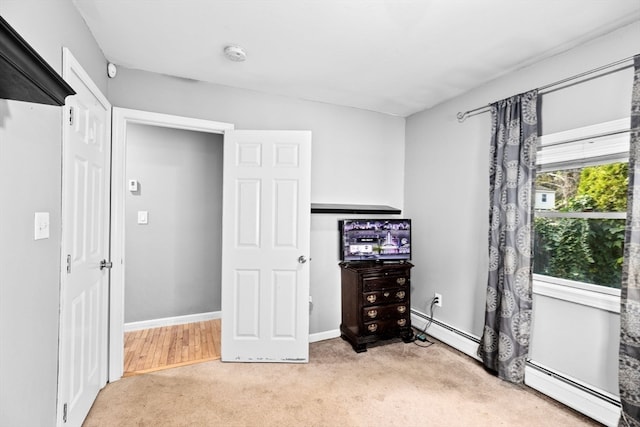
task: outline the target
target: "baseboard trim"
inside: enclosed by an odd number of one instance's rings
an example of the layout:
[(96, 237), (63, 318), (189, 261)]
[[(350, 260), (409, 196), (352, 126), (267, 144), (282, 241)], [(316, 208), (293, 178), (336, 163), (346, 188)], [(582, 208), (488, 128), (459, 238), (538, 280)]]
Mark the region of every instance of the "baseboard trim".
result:
[(530, 387), (607, 426), (616, 427), (620, 416), (620, 405), (616, 402), (617, 398), (608, 393), (585, 386), (543, 367), (536, 366), (534, 362), (529, 362), (525, 368), (525, 384)]
[(331, 330), (318, 333), (309, 334), (309, 343), (332, 339), (335, 338), (340, 337), (341, 334), (339, 329), (334, 329), (336, 330)]
[[(530, 387), (575, 410), (607, 426), (617, 427), (620, 413), (620, 407), (617, 397), (588, 385), (572, 379), (560, 373), (542, 366), (530, 360), (525, 368), (525, 384)], [(476, 353), (481, 339), (438, 320), (434, 319), (427, 330), (427, 334), (477, 360), (481, 360)], [(412, 325), (417, 329), (422, 330), (429, 320), (429, 316), (416, 310), (412, 310)]]
[[(477, 360), (481, 360), (477, 355), (478, 346), (480, 342), (479, 338), (469, 334), (443, 322), (433, 318), (429, 327), (426, 332), (427, 334)], [(412, 325), (415, 329), (422, 330), (429, 320), (429, 316), (421, 312), (411, 309)]]
[(186, 315), (140, 321), (125, 323), (124, 326), (124, 332), (136, 331), (137, 330), (146, 329), (183, 324), (187, 323), (191, 323), (221, 318), (221, 311), (217, 311), (215, 312), (209, 312)]

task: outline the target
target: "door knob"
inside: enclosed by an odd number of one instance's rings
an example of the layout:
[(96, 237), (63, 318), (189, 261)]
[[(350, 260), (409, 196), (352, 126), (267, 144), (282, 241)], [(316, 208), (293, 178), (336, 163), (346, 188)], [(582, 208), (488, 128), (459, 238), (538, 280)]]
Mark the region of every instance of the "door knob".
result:
[(301, 255), (300, 257), (299, 255), (298, 262), (301, 264), (303, 264), (307, 262), (307, 260), (305, 256)]
[(105, 268), (111, 269), (112, 267), (112, 262), (109, 262), (105, 260), (102, 260), (100, 263), (100, 270), (102, 270)]

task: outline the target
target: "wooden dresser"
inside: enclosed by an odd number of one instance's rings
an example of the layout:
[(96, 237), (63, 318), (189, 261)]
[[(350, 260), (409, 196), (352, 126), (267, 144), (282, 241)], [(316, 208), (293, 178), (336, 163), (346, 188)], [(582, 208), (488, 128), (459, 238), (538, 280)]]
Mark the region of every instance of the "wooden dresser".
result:
[(367, 351), (367, 344), (375, 342), (379, 340), (400, 337), (405, 342), (411, 342), (413, 338), (410, 316), (410, 269), (414, 266), (409, 262), (384, 264), (378, 263), (341, 263), (342, 310), (341, 337), (350, 343), (356, 352), (362, 352)]

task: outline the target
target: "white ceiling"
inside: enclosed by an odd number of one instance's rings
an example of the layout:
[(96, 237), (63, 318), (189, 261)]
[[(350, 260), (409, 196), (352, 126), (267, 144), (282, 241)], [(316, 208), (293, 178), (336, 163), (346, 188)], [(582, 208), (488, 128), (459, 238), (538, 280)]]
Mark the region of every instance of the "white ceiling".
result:
[[(508, 72), (555, 54), (640, 18), (640, 0), (264, 0), (73, 0), (109, 61), (126, 67), (264, 92), (405, 116), (435, 105)], [(245, 63), (231, 62), (223, 57), (223, 48), (231, 43), (242, 46), (248, 55)]]

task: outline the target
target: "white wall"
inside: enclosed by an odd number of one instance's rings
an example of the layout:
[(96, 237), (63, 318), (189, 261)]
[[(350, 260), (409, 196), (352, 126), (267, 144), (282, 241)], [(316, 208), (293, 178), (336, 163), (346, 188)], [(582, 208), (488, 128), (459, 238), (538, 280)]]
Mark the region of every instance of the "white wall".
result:
[(618, 395), (618, 352), (620, 325), (619, 314), (602, 309), (597, 309), (586, 305), (542, 295), (534, 295), (534, 314), (530, 358), (544, 367), (549, 367), (570, 377), (595, 386), (614, 395)]
[[(139, 182), (138, 192), (125, 191), (125, 255), (126, 259), (125, 282), (125, 323), (132, 322), (220, 311), (221, 240), (222, 224), (222, 176), (223, 150), (222, 135), (130, 123), (127, 127), (126, 160), (126, 179), (135, 179)], [(137, 211), (148, 211), (148, 224), (137, 224)]]
[[(316, 203), (380, 204), (403, 208), (404, 199), (404, 118), (339, 106), (270, 95), (119, 67), (118, 76), (108, 82), (108, 96), (114, 106), (233, 123), (236, 129), (255, 129), (312, 130), (312, 164), (311, 201)], [(338, 330), (340, 319), (340, 290), (338, 259), (337, 215), (313, 214), (311, 224), (311, 276), (310, 291), (313, 301), (310, 316), (310, 333), (320, 333)]]
[[(405, 201), (406, 215), (413, 218), (416, 230), (421, 228), (414, 240), (415, 251), (413, 276), (414, 292), (412, 299), (414, 309), (424, 312), (435, 291), (443, 295), (443, 306), (435, 311), (435, 318), (473, 336), (480, 337), (483, 328), (487, 269), (488, 165), (490, 129), (490, 117), (487, 113), (471, 117), (463, 123), (457, 122), (455, 113), (472, 109), (639, 53), (640, 21), (537, 64), (500, 78), (454, 99), (408, 118), (406, 126)], [(617, 365), (618, 334), (612, 332), (615, 328), (615, 315), (601, 310), (551, 298), (536, 297), (534, 304), (534, 334), (531, 346), (533, 356), (544, 359), (545, 365), (612, 394), (617, 394), (617, 385), (612, 375)], [(631, 72), (627, 70), (549, 93), (542, 97), (542, 128), (544, 134), (628, 116), (631, 90)], [(561, 338), (573, 332), (582, 340), (565, 340)], [(594, 327), (594, 318), (604, 322), (598, 327)]]
[[(0, 424), (20, 426), (55, 426), (56, 412), (60, 270), (61, 220), (61, 134), (62, 108), (14, 101), (0, 100), (0, 233), (0, 243)], [(1, 0), (0, 13), (9, 23), (57, 72), (61, 73), (62, 46), (67, 46), (88, 71), (100, 88), (106, 89), (106, 79), (103, 72), (106, 62), (99, 48), (69, 0)], [(35, 211), (50, 212), (50, 239), (33, 241), (33, 223)]]

